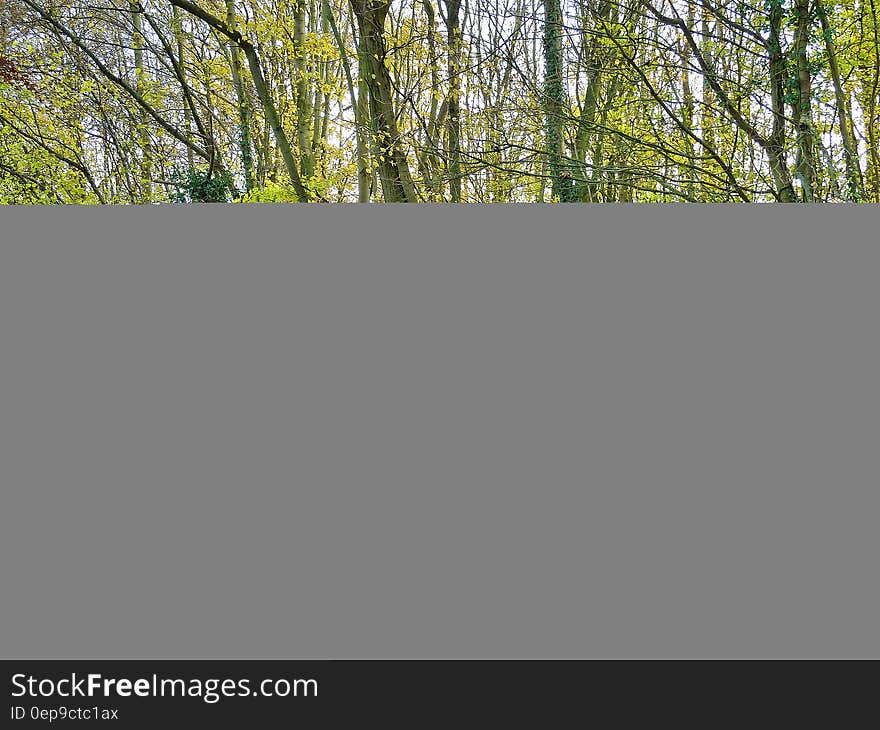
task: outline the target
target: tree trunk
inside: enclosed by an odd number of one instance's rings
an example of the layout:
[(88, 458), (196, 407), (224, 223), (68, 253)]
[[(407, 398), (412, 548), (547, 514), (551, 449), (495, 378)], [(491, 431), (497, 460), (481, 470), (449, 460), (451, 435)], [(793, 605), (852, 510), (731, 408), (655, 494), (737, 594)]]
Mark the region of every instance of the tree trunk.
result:
[(391, 77), (385, 64), (386, 52), (384, 25), (390, 6), (390, 0), (349, 0), (357, 21), (360, 41), (359, 56), (361, 75), (366, 84), (369, 100), (370, 114), (373, 126), (375, 154), (379, 176), (386, 202), (416, 202), (417, 198), (405, 153), (401, 145), (393, 102)]
[(801, 183), (802, 193), (804, 202), (814, 202), (816, 193), (816, 179), (814, 155), (814, 143), (815, 131), (813, 126), (811, 105), (812, 81), (809, 65), (808, 48), (812, 23), (812, 14), (809, 0), (795, 0), (796, 29), (793, 47), (798, 87), (793, 106), (797, 133), (797, 146), (798, 150), (796, 168), (798, 178)]
[(785, 91), (786, 61), (781, 46), (781, 30), (783, 15), (781, 3), (774, 3), (771, 7), (769, 18), (770, 22), (770, 30), (768, 43), (773, 121), (772, 131), (765, 147), (777, 197), (782, 202), (797, 202), (787, 165), (785, 151)]
[(844, 159), (847, 181), (847, 190), (849, 200), (856, 202), (862, 199), (863, 195), (861, 173), (856, 142), (850, 124), (849, 103), (844, 90), (834, 42), (827, 12), (821, 0), (816, 0), (816, 10), (819, 17), (831, 75), (834, 88), (838, 119), (844, 152)]
[[(691, 51), (687, 43), (683, 43), (681, 52), (682, 62), (681, 75), (682, 97), (682, 123), (690, 132), (694, 132), (695, 107), (694, 95), (690, 82)], [(685, 189), (687, 194), (692, 200), (696, 198), (696, 166), (694, 141), (688, 134), (684, 134), (683, 139), (685, 146), (687, 162), (687, 167), (682, 177), (685, 182)], [(688, 27), (692, 29), (695, 24), (695, 11), (693, 1), (688, 1)]]
[[(229, 44), (230, 65), (233, 84), (237, 102), (239, 125), (239, 143), (245, 180), (246, 191), (252, 190), (254, 186), (253, 157), (251, 138), (251, 114), (250, 105), (242, 79), (241, 51), (236, 43), (230, 40)], [(237, 31), (237, 21), (234, 0), (226, 0), (226, 22), (230, 30)]]
[(306, 34), (306, 0), (293, 0), (293, 14), (294, 24), (293, 33), (294, 55), (294, 70), (296, 94), (296, 121), (297, 143), (300, 155), (300, 172), (303, 178), (307, 180), (314, 174), (314, 157), (311, 144), (312, 114), (312, 102), (310, 96), (310, 80), (308, 74), (308, 68), (304, 45)]
[[(153, 175), (151, 150), (147, 116), (142, 110), (138, 110), (136, 117), (138, 143), (141, 151), (140, 176), (140, 182), (141, 192), (144, 202), (152, 202), (152, 179)], [(143, 58), (143, 45), (142, 22), (140, 4), (138, 0), (131, 0), (130, 5), (133, 26), (132, 43), (135, 67), (135, 89), (143, 98), (145, 91), (146, 81)]]
[(571, 202), (573, 198), (573, 182), (569, 168), (565, 161), (563, 123), (566, 116), (566, 94), (564, 86), (562, 35), (562, 21), (560, 0), (543, 0), (545, 16), (543, 42), (545, 70), (544, 100), (546, 144), (553, 197), (560, 202)]
[[(185, 35), (183, 31), (182, 22), (179, 11), (178, 6), (172, 6), (172, 20), (173, 32), (177, 54), (177, 61), (179, 69), (181, 84), (184, 88), (182, 101), (184, 116), (184, 125), (187, 136), (191, 135), (192, 131), (192, 121), (190, 108), (186, 98), (186, 93), (187, 78), (186, 73)], [(192, 149), (188, 146), (186, 149), (188, 168), (191, 172), (194, 168), (194, 158)]]
[(453, 203), (461, 203), (462, 178), (460, 144), (461, 129), (460, 124), (460, 95), (461, 91), (460, 68), (461, 37), (460, 32), (460, 12), (461, 0), (446, 0), (447, 50), (447, 71), (449, 78), (449, 94), (447, 110), (447, 141), (450, 196)]
[(366, 132), (367, 121), (364, 117), (364, 106), (362, 97), (365, 93), (362, 86), (356, 96), (351, 66), (344, 42), (336, 22), (329, 0), (324, 0), (324, 7), (327, 19), (338, 48), (352, 106), (355, 125), (358, 189), (358, 203), (364, 203), (369, 202), (370, 193), (369, 156), (367, 151)]

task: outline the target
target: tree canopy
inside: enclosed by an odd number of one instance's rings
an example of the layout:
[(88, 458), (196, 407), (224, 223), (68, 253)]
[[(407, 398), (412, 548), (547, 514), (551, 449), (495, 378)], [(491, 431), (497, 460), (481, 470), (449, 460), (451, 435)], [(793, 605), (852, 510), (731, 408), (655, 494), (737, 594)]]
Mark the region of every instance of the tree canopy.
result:
[(880, 202), (880, 0), (411, 0), (0, 0), (0, 203), (307, 202)]

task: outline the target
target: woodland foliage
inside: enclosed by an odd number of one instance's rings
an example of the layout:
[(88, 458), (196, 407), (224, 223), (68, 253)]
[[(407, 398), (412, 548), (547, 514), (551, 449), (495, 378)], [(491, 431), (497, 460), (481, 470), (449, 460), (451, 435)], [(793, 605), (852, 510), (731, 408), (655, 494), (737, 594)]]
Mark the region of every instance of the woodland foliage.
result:
[(0, 203), (392, 202), (880, 202), (880, 0), (301, 0), (0, 0)]

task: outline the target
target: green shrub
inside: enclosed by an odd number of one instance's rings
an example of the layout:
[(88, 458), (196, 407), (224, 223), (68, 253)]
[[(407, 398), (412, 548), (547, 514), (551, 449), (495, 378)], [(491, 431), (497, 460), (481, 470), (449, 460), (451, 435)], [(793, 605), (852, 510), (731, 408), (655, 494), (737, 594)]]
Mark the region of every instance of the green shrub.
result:
[(256, 188), (243, 195), (237, 202), (244, 203), (292, 203), (299, 202), (295, 192), (291, 186), (269, 182), (260, 188)]
[(231, 173), (227, 171), (211, 174), (202, 170), (190, 170), (184, 173), (176, 169), (171, 178), (177, 189), (172, 195), (172, 201), (178, 203), (223, 203), (235, 198), (237, 194)]

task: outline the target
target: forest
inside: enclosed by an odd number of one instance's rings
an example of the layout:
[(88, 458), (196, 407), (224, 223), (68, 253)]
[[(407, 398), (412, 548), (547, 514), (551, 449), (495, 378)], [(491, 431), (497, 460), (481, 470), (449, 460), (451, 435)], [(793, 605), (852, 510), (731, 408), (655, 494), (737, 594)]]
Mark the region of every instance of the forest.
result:
[(285, 203), (289, 202), (590, 203), (880, 202), (880, 0), (311, 0), (0, 0), (0, 204)]

